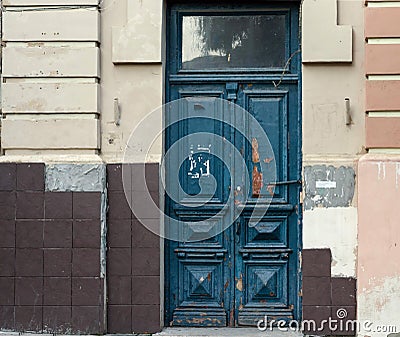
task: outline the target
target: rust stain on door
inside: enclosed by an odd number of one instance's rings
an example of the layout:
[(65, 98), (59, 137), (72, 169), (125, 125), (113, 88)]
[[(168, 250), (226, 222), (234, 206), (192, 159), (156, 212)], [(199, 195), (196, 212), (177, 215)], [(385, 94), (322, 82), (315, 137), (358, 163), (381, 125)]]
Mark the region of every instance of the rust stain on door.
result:
[(252, 141), (252, 159), (253, 163), (259, 163), (260, 161), (258, 147), (258, 142), (256, 138), (253, 138)]
[(257, 167), (256, 164), (253, 168), (252, 179), (252, 185), (253, 197), (259, 197), (261, 193), (261, 189), (263, 184), (263, 176), (261, 172), (259, 172)]

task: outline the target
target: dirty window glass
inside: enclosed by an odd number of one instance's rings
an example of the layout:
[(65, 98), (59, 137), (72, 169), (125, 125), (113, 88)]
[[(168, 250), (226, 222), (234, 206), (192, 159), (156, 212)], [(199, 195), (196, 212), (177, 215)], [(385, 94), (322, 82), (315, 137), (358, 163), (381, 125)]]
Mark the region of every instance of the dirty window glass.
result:
[(274, 15), (211, 16), (183, 16), (182, 31), (182, 69), (187, 70), (216, 69), (243, 68), (258, 68), (283, 67), (285, 62), (285, 52), (286, 24), (285, 15), (274, 14)]

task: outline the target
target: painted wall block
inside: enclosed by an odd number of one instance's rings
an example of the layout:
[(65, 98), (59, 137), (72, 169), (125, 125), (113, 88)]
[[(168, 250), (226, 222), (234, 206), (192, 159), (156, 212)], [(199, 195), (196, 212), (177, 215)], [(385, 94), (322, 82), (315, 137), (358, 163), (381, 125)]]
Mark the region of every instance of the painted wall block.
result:
[(400, 81), (380, 81), (366, 81), (366, 111), (400, 111), (400, 97), (398, 94), (400, 91)]
[[(104, 164), (48, 164), (45, 168), (45, 187), (46, 191), (59, 192), (71, 191), (75, 192), (79, 192), (83, 191), (88, 192), (104, 192), (106, 188), (106, 168)], [(101, 209), (105, 212), (106, 210)]]
[(317, 62), (352, 62), (352, 26), (341, 26), (337, 25), (337, 0), (304, 0), (303, 4), (302, 31), (302, 55), (304, 63)]
[(400, 60), (397, 56), (400, 52), (400, 45), (394, 44), (379, 45), (366, 44), (366, 58), (365, 62), (366, 66), (366, 75), (381, 74), (400, 74)]
[(396, 37), (400, 37), (400, 28), (398, 23), (400, 16), (400, 8), (392, 7), (390, 8), (366, 8), (365, 17), (365, 37), (370, 38)]
[(99, 149), (99, 120), (95, 119), (39, 119), (10, 119), (6, 118), (2, 120), (2, 135), (1, 140), (3, 149), (95, 149)]
[(74, 5), (88, 5), (97, 6), (99, 2), (99, 0), (56, 0), (58, 1), (50, 0), (3, 0), (3, 6), (47, 6)]
[(36, 46), (20, 47), (5, 47), (3, 50), (3, 77), (99, 77), (99, 49), (96, 47), (86, 47), (82, 48), (74, 47), (51, 47), (40, 45)]
[(305, 166), (304, 169), (305, 190), (304, 205), (304, 209), (307, 210), (319, 207), (346, 207), (350, 206), (353, 200), (355, 187), (355, 173), (353, 168), (341, 166), (337, 168), (331, 165), (330, 166), (322, 165), (315, 165), (313, 166)]
[(400, 118), (396, 117), (366, 117), (366, 148), (400, 148)]
[(99, 113), (98, 103), (99, 97), (99, 84), (93, 83), (6, 83), (2, 84), (2, 109), (3, 113), (72, 113)]
[(162, 7), (162, 0), (145, 1), (137, 0), (129, 0), (127, 3), (127, 24), (123, 27), (112, 27), (112, 59), (113, 63), (157, 63), (161, 62), (161, 43)]
[(357, 239), (357, 208), (353, 207), (339, 207), (335, 208), (316, 208), (312, 210), (305, 210), (303, 217), (303, 249), (328, 248), (332, 251), (332, 264), (331, 271), (333, 276), (348, 277), (356, 277)]
[(6, 41), (99, 41), (99, 14), (95, 7), (93, 10), (83, 9), (79, 9), (35, 11), (25, 11), (21, 12), (5, 11), (3, 14), (3, 40)]

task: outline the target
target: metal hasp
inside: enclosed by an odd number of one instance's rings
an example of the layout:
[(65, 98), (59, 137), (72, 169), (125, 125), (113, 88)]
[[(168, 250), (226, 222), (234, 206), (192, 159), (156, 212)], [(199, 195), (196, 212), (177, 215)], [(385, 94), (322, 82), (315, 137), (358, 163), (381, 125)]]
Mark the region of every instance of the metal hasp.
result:
[(230, 100), (236, 100), (237, 98), (238, 87), (238, 83), (234, 82), (228, 82), (230, 83), (226, 83), (227, 99)]

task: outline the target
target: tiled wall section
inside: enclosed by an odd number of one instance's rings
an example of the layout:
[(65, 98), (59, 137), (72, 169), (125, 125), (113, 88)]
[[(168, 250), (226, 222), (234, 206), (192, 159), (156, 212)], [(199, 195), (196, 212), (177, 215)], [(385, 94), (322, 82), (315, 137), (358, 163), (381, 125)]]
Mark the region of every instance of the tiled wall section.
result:
[(103, 333), (102, 293), (102, 283), (100, 277), (100, 216), (101, 194), (94, 192), (45, 192), (44, 176), (45, 168), (43, 164), (12, 164), (1, 163), (0, 168), (0, 324), (1, 330), (32, 331), (54, 333)]
[[(316, 322), (316, 327), (306, 325), (306, 332), (320, 336), (324, 335), (355, 336), (355, 330), (345, 328), (347, 321), (356, 319), (356, 280), (352, 278), (331, 277), (331, 253), (330, 249), (307, 249), (302, 251), (303, 295), (303, 320), (312, 320)], [(317, 330), (321, 327), (322, 320), (329, 320), (329, 319), (338, 321), (337, 329), (332, 330), (325, 324), (322, 326), (325, 328), (321, 331)]]
[[(160, 238), (144, 227), (132, 213), (126, 200), (121, 179), (122, 173), (122, 165), (113, 164), (107, 166), (108, 194), (109, 209), (107, 222), (108, 233), (107, 273), (108, 287), (108, 333), (152, 333), (160, 330)], [(142, 200), (141, 196), (145, 187), (138, 183), (136, 178), (142, 173), (142, 164), (124, 166), (129, 172), (126, 176), (125, 186), (128, 191), (130, 186), (134, 203)], [(146, 182), (153, 199), (158, 204), (158, 188), (159, 178), (158, 164), (146, 164)], [(159, 223), (159, 213), (155, 214), (146, 211), (147, 207), (138, 205), (142, 217)]]

